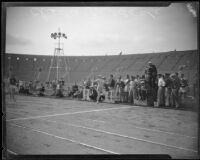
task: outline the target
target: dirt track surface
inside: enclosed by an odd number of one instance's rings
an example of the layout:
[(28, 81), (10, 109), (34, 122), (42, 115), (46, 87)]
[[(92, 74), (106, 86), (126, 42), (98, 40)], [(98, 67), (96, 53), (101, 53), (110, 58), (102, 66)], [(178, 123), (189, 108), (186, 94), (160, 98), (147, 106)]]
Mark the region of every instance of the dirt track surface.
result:
[(17, 102), (11, 102), (8, 97), (6, 100), (7, 146), (9, 150), (17, 154), (168, 154), (174, 158), (197, 158), (197, 150), (198, 146), (197, 141), (198, 125), (197, 121), (198, 117), (197, 112), (169, 109), (146, 107), (132, 106), (116, 104), (109, 104), (103, 103), (97, 104), (93, 102), (87, 102), (72, 100), (56, 99), (22, 96), (17, 96)]

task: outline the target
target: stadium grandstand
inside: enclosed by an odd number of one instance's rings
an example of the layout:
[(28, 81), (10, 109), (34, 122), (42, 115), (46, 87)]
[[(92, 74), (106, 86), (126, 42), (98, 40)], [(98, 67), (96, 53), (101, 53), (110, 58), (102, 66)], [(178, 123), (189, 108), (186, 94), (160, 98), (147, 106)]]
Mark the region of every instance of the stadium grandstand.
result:
[[(69, 84), (80, 83), (84, 79), (88, 77), (92, 78), (93, 76), (102, 75), (108, 77), (111, 73), (115, 76), (121, 75), (123, 77), (127, 74), (136, 76), (144, 74), (145, 67), (149, 61), (156, 65), (158, 72), (162, 74), (169, 73), (179, 72), (183, 73), (189, 82), (190, 86), (192, 86), (194, 79), (195, 74), (197, 74), (198, 70), (198, 51), (196, 50), (176, 51), (154, 53), (137, 54), (123, 55), (101, 56), (64, 56), (61, 66), (60, 74), (64, 78), (65, 82)], [(35, 80), (37, 76), (40, 68), (41, 73), (38, 80), (42, 82), (47, 81), (51, 60), (54, 56), (38, 55), (27, 55), (7, 53), (4, 58), (5, 58), (5, 71), (9, 71), (9, 67), (13, 67), (13, 72), (17, 78), (23, 81), (31, 81)], [(55, 73), (50, 74), (50, 79), (52, 79)], [(65, 64), (67, 64), (67, 71), (66, 69)], [(5, 73), (8, 74), (8, 72)]]

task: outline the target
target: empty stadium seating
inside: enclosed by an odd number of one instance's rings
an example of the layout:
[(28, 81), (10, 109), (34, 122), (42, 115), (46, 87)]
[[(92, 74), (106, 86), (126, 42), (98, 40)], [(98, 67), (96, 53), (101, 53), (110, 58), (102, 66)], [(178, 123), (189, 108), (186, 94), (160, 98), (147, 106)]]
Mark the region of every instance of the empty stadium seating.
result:
[[(108, 56), (66, 56), (62, 57), (60, 73), (60, 77), (64, 77), (65, 80), (69, 83), (80, 82), (85, 78), (100, 74), (106, 76), (112, 73), (116, 76), (120, 75), (124, 76), (128, 74), (134, 75), (139, 74), (139, 75), (144, 74), (145, 67), (149, 61), (156, 65), (159, 73), (167, 73), (178, 72), (181, 65), (185, 65), (186, 66), (182, 71), (189, 80), (192, 81), (192, 78), (197, 71), (198, 65), (199, 64), (198, 59), (198, 50), (189, 50), (187, 51), (176, 51), (159, 53), (139, 54), (122, 55)], [(52, 56), (36, 55), (26, 55), (6, 53), (4, 58), (5, 66), (5, 72), (7, 76), (9, 66), (12, 66), (14, 72), (18, 79), (24, 80), (26, 81), (33, 80), (37, 77), (39, 68), (43, 69), (42, 70), (39, 79), (41, 81), (46, 81), (49, 73), (49, 69), (51, 62)], [(52, 68), (51, 73), (49, 79), (51, 80), (56, 78), (56, 70)], [(67, 65), (67, 71), (66, 68), (66, 63)]]

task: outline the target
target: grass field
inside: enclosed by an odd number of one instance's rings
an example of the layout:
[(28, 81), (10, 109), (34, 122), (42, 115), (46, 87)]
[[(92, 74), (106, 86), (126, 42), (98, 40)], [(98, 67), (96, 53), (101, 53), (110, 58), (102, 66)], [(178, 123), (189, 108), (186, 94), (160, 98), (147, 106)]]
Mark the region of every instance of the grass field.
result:
[(35, 154), (168, 154), (173, 158), (197, 158), (198, 156), (197, 149), (198, 151), (198, 122), (197, 124), (198, 116), (197, 111), (192, 111), (169, 109), (114, 104), (87, 102), (83, 101), (48, 98), (24, 96), (17, 95), (17, 102), (11, 102), (7, 96), (6, 99), (6, 140), (8, 153), (20, 155)]

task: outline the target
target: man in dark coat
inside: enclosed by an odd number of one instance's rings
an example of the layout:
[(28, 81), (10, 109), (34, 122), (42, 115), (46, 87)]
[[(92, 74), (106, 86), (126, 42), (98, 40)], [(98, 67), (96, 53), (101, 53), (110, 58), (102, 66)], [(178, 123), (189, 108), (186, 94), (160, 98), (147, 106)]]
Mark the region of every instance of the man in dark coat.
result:
[(147, 65), (145, 72), (147, 78), (147, 82), (150, 88), (149, 88), (151, 91), (151, 95), (153, 95), (153, 98), (155, 102), (157, 98), (156, 92), (157, 94), (157, 87), (158, 89), (157, 85), (157, 81), (156, 83), (157, 79), (157, 70), (156, 66), (149, 61), (148, 63), (148, 67)]
[(172, 98), (172, 80), (170, 78), (170, 74), (168, 73), (166, 73), (165, 76), (164, 80), (165, 78), (165, 106), (167, 107), (171, 106)]
[(149, 81), (150, 86), (154, 88), (156, 85), (155, 80), (156, 82), (157, 74), (157, 69), (155, 65), (153, 64), (151, 63), (153, 62), (148, 62), (148, 67), (147, 65), (145, 73), (148, 75)]

